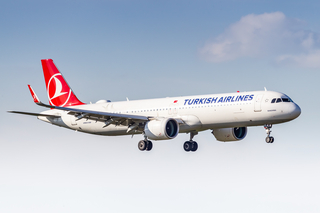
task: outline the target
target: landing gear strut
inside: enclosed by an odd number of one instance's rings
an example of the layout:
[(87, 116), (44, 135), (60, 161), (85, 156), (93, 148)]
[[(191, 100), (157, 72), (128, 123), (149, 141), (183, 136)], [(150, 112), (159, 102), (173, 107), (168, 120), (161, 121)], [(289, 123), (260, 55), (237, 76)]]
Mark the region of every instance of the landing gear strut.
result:
[(183, 146), (184, 150), (188, 152), (190, 151), (194, 152), (198, 149), (198, 145), (197, 142), (193, 141), (193, 137), (199, 133), (196, 132), (190, 132), (190, 140), (185, 142)]
[(139, 150), (143, 151), (147, 150), (145, 151), (150, 151), (152, 149), (153, 145), (151, 141), (146, 139), (148, 138), (145, 136), (145, 139), (140, 141), (139, 140), (138, 146)]
[(264, 127), (266, 130), (267, 135), (266, 140), (267, 143), (273, 143), (274, 141), (274, 137), (270, 136), (272, 125), (273, 124), (267, 124), (265, 125), (264, 126)]

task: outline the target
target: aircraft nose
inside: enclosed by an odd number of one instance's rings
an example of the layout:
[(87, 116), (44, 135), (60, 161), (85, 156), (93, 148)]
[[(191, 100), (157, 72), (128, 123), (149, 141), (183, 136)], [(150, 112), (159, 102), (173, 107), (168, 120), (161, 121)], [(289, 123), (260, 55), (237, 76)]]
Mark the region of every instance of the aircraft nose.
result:
[(295, 118), (299, 117), (299, 116), (301, 113), (301, 109), (296, 103), (294, 109), (292, 112), (292, 116)]

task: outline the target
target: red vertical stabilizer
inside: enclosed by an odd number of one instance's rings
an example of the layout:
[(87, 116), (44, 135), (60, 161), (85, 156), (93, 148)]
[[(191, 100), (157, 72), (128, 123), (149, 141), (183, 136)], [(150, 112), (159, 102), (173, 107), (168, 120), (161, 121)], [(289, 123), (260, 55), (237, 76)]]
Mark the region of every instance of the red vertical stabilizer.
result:
[(52, 59), (43, 59), (42, 61), (41, 59), (46, 86), (48, 98), (50, 105), (57, 106), (72, 106), (85, 104), (78, 100), (78, 99), (71, 89), (62, 75), (54, 64)]

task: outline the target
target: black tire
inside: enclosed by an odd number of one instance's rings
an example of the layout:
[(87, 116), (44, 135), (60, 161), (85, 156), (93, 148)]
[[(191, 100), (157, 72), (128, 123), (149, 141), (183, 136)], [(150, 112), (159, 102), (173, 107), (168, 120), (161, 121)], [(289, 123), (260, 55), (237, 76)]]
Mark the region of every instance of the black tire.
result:
[(195, 152), (196, 150), (197, 152), (198, 146), (197, 142), (191, 142), (191, 151)]
[(147, 141), (146, 151), (148, 151), (152, 150), (153, 146), (153, 143), (151, 141)]
[(142, 141), (139, 141), (138, 146), (139, 150), (143, 151), (146, 150), (147, 146), (147, 144), (144, 140), (140, 140)]
[(272, 143), (274, 142), (274, 137), (270, 137), (271, 141), (269, 142)]
[(184, 150), (188, 152), (191, 151), (192, 145), (189, 141), (186, 141), (183, 146)]
[(270, 137), (266, 137), (266, 143), (270, 143), (271, 140)]

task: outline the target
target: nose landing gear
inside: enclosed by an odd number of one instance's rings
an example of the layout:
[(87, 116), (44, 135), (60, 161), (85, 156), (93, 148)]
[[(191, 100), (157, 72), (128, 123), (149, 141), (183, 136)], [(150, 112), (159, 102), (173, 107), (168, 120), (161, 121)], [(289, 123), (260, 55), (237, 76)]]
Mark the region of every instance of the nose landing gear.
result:
[(266, 139), (266, 143), (273, 143), (274, 141), (274, 137), (270, 136), (272, 125), (273, 124), (266, 124), (265, 126), (264, 124), (264, 129), (265, 127), (267, 135)]

